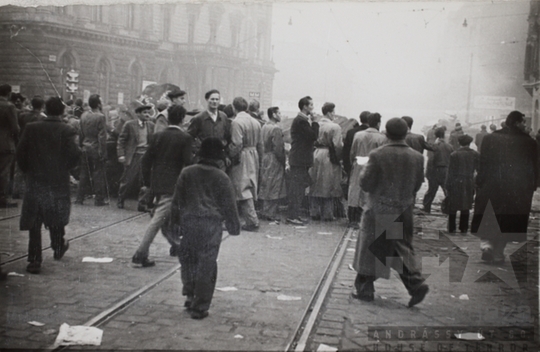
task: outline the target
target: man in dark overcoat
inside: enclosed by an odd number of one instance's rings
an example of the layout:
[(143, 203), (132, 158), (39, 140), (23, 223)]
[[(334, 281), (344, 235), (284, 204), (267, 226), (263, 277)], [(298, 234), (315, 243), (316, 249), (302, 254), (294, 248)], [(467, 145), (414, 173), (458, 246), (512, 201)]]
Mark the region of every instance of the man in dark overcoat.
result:
[(483, 233), (478, 234), (481, 238), (482, 259), (489, 262), (504, 263), (504, 249), (508, 241), (526, 241), (527, 229), (533, 194), (538, 185), (538, 162), (536, 142), (525, 131), (525, 117), (520, 111), (512, 111), (506, 119), (506, 127), (484, 137), (480, 154), (480, 164), (476, 181), (478, 192), (475, 199), (475, 206), (471, 229), (476, 234), (481, 226), (483, 216), (490, 202), (493, 208), (501, 234)]
[(409, 131), (408, 132), (405, 139), (405, 143), (415, 150), (422, 154), (424, 153), (424, 150), (433, 151), (432, 147), (427, 143), (423, 135), (414, 133), (411, 132), (412, 126), (414, 121), (412, 117), (408, 116), (403, 116), (402, 119), (407, 123)]
[(46, 101), (46, 112), (47, 116), (44, 120), (28, 124), (25, 129), (17, 149), (17, 161), (21, 170), (26, 176), (26, 192), (24, 196), (20, 222), (20, 230), (29, 232), (28, 261), (27, 271), (37, 275), (40, 271), (42, 259), (41, 228), (43, 223), (49, 230), (55, 260), (61, 259), (69, 246), (68, 242), (64, 239), (65, 232), (64, 227), (69, 223), (70, 211), (70, 179), (69, 170), (77, 165), (81, 153), (75, 141), (76, 132), (73, 128), (62, 121), (64, 105), (61, 99), (57, 97), (53, 97)]
[(171, 223), (178, 226), (182, 233), (182, 242), (180, 248), (179, 259), (181, 266), (181, 277), (183, 285), (182, 294), (187, 297), (184, 306), (190, 310), (192, 319), (202, 319), (206, 317), (212, 300), (217, 278), (217, 258), (222, 238), (222, 225), (224, 220), (228, 233), (234, 236), (240, 234), (240, 223), (236, 203), (236, 193), (231, 181), (224, 171), (220, 170), (220, 162), (224, 157), (224, 148), (222, 140), (211, 137), (203, 140), (199, 154), (200, 160), (198, 164), (189, 166), (183, 169), (176, 183), (171, 208)]
[(463, 135), (458, 137), (458, 141), (461, 147), (450, 155), (449, 165), (445, 185), (447, 191), (449, 216), (448, 227), (448, 232), (453, 235), (456, 230), (456, 223), (457, 211), (460, 211), (460, 216), (459, 229), (462, 234), (466, 234), (468, 230), (469, 212), (472, 207), (474, 195), (474, 173), (477, 171), (479, 162), (479, 153), (473, 150), (469, 146), (473, 139), (470, 135)]
[(160, 229), (171, 245), (170, 254), (174, 256), (178, 255), (178, 239), (173, 237), (173, 233), (169, 227), (171, 203), (175, 185), (178, 177), (183, 168), (191, 164), (193, 138), (179, 127), (186, 116), (186, 110), (180, 105), (171, 107), (168, 113), (168, 126), (164, 131), (156, 133), (142, 159), (142, 173), (145, 186), (149, 187), (157, 199), (152, 218), (139, 247), (132, 258), (132, 262), (147, 267), (155, 265), (154, 261), (148, 259), (150, 245)]
[(17, 108), (8, 100), (11, 92), (11, 85), (4, 84), (0, 86), (0, 208), (11, 207), (16, 207), (17, 203), (8, 201), (7, 199), (8, 187), (10, 179), (11, 168), (15, 157), (15, 150), (19, 132), (20, 131), (17, 119)]
[(124, 172), (120, 181), (117, 204), (120, 209), (124, 208), (124, 201), (131, 189), (135, 188), (139, 191), (138, 208), (139, 211), (145, 211), (151, 197), (151, 193), (149, 189), (145, 188), (141, 189), (143, 182), (141, 168), (141, 160), (148, 147), (151, 138), (154, 132), (154, 124), (149, 121), (152, 105), (141, 105), (135, 108), (137, 119), (127, 121), (123, 126), (122, 131), (118, 138), (117, 151), (118, 161), (124, 164)]
[[(355, 283), (356, 293), (353, 298), (371, 302), (374, 298), (374, 281), (379, 278), (390, 278), (390, 268), (397, 270), (411, 297), (409, 307), (421, 303), (428, 291), (428, 287), (416, 266), (413, 245), (413, 210), (416, 193), (423, 182), (423, 156), (407, 146), (404, 141), (408, 129), (405, 121), (400, 118), (391, 118), (386, 125), (386, 132), (390, 142), (374, 150), (370, 153), (368, 162), (363, 171), (360, 180), (361, 188), (368, 194), (361, 222), (353, 266), (357, 273)], [(393, 222), (402, 222), (402, 227), (396, 228)]]

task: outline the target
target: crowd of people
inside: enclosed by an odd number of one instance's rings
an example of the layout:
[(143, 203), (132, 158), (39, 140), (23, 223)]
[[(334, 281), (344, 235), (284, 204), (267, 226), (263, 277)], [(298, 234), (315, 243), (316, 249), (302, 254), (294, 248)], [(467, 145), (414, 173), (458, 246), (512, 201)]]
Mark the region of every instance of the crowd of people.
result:
[[(278, 223), (283, 220), (279, 207), (287, 205), (284, 222), (301, 227), (312, 221), (332, 221), (339, 217), (348, 217), (349, 226), (360, 230), (353, 266), (357, 272), (354, 298), (366, 301), (374, 300), (374, 280), (389, 277), (390, 268), (397, 269), (411, 297), (409, 307), (421, 303), (429, 290), (415, 263), (413, 244), (413, 210), (421, 184), (427, 177), (428, 189), (423, 198), (423, 212), (429, 213), (439, 187), (444, 191), (442, 210), (448, 217), (448, 234), (456, 235), (456, 213), (460, 211), (459, 232), (468, 233), (470, 210), (474, 207), (471, 230), (481, 236), (482, 259), (491, 263), (502, 263), (508, 233), (520, 233), (525, 241), (533, 193), (538, 185), (538, 143), (525, 132), (525, 116), (516, 110), (509, 114), (502, 129), (488, 133), (485, 128), (476, 136), (477, 152), (469, 147), (473, 140), (458, 123), (446, 140), (446, 128), (435, 126), (424, 136), (411, 132), (413, 118), (406, 116), (388, 119), (382, 132), (382, 115), (367, 111), (360, 113), (360, 122), (345, 132), (336, 121), (336, 105), (325, 102), (320, 115), (314, 111), (313, 99), (308, 96), (299, 99), (297, 115), (290, 126), (290, 147), (285, 142), (279, 107), (269, 107), (265, 118), (257, 101), (248, 102), (237, 96), (230, 105), (222, 105), (220, 92), (214, 89), (205, 93), (206, 107), (203, 112), (189, 112), (185, 109), (186, 91), (174, 90), (154, 106), (137, 101), (132, 103), (133, 117), (115, 115), (104, 109), (99, 95), (91, 95), (86, 106), (80, 101), (65, 104), (58, 96), (46, 100), (37, 96), (31, 100), (32, 111), (25, 111), (11, 102), (25, 98), (11, 93), (11, 86), (3, 84), (0, 89), (0, 207), (17, 206), (8, 199), (10, 178), (12, 193), (24, 192), (19, 229), (29, 231), (28, 272), (38, 274), (41, 269), (41, 226), (49, 229), (55, 260), (61, 259), (70, 246), (64, 237), (70, 214), (70, 179), (78, 178), (75, 204), (83, 205), (88, 196), (93, 196), (95, 206), (106, 206), (117, 182), (117, 208), (123, 209), (126, 197), (137, 196), (139, 211), (151, 211), (152, 217), (139, 246), (133, 255), (132, 262), (143, 267), (155, 266), (155, 262), (149, 258), (149, 247), (160, 230), (170, 244), (170, 255), (179, 257), (186, 306), (195, 320), (207, 317), (216, 282), (218, 254), (223, 227), (233, 236), (245, 231), (259, 231), (260, 219)], [(482, 216), (493, 208), (502, 234), (496, 236), (481, 230)], [(401, 232), (395, 233), (394, 221), (404, 223)], [(342, 199), (347, 199), (348, 210), (345, 215)], [(427, 166), (424, 173), (424, 153), (427, 149)]]

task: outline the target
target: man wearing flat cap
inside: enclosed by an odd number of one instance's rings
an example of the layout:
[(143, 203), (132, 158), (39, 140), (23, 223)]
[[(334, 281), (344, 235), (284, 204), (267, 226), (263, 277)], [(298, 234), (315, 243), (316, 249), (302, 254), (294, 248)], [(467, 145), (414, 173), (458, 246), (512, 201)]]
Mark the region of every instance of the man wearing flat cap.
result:
[[(533, 194), (538, 185), (538, 162), (536, 142), (525, 131), (526, 125), (524, 115), (518, 111), (512, 111), (505, 120), (506, 127), (485, 136), (482, 142), (480, 153), (480, 163), (476, 183), (478, 190), (475, 200), (474, 214), (471, 226), (471, 232), (476, 233), (481, 239), (482, 260), (499, 264), (505, 262), (504, 249), (508, 241), (527, 241), (527, 230)], [(498, 234), (490, 233), (494, 231), (481, 231), (483, 215), (489, 207), (489, 203), (492, 207), (500, 230)]]
[(472, 208), (474, 193), (474, 173), (478, 170), (479, 158), (479, 153), (473, 150), (469, 147), (474, 138), (466, 134), (458, 137), (460, 147), (450, 155), (448, 170), (446, 178), (445, 186), (447, 190), (449, 218), (448, 225), (448, 232), (453, 235), (456, 231), (456, 221), (457, 211), (460, 211), (460, 216), (459, 229), (462, 234), (466, 234), (468, 230), (469, 212)]
[(149, 145), (150, 139), (154, 132), (154, 124), (148, 120), (150, 119), (152, 106), (140, 104), (134, 109), (138, 119), (127, 121), (124, 125), (118, 139), (117, 149), (118, 161), (124, 164), (124, 172), (120, 181), (119, 191), (117, 204), (118, 208), (122, 209), (127, 195), (133, 192), (139, 192), (138, 211), (145, 211), (150, 197), (150, 193), (148, 189), (141, 189), (143, 185), (141, 166), (141, 160)]
[(459, 146), (458, 138), (464, 134), (462, 127), (460, 123), (455, 123), (455, 128), (450, 134), (448, 143), (451, 145), (454, 150), (455, 150), (459, 149), (460, 145)]
[[(365, 208), (361, 221), (359, 237), (357, 242), (353, 266), (357, 273), (355, 283), (356, 293), (351, 294), (353, 298), (368, 302), (374, 300), (374, 281), (379, 278), (390, 278), (390, 267), (397, 271), (410, 295), (409, 308), (420, 303), (428, 292), (428, 287), (416, 266), (412, 244), (413, 236), (413, 211), (415, 196), (423, 181), (423, 156), (405, 143), (405, 138), (409, 128), (402, 118), (391, 118), (386, 125), (388, 143), (372, 151), (369, 155), (369, 159), (360, 177), (360, 185), (367, 195)], [(395, 227), (395, 222), (402, 223)]]
[(184, 306), (190, 311), (192, 319), (202, 319), (206, 317), (212, 300), (217, 278), (217, 258), (222, 238), (222, 226), (223, 220), (230, 235), (240, 235), (240, 223), (236, 203), (236, 193), (231, 181), (225, 172), (220, 169), (221, 162), (225, 156), (225, 148), (220, 138), (210, 137), (202, 141), (199, 155), (200, 161), (195, 165), (184, 168), (177, 180), (171, 206), (171, 222), (182, 230), (182, 241), (179, 251), (179, 260), (181, 264), (181, 278), (183, 285), (182, 294), (187, 297)]

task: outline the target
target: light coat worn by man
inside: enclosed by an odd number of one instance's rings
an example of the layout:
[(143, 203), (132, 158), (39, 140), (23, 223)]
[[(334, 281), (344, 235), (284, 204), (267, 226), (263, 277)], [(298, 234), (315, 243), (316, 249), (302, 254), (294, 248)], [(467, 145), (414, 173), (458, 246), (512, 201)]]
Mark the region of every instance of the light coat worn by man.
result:
[[(362, 217), (359, 237), (357, 243), (353, 266), (358, 273), (355, 281), (356, 293), (352, 297), (371, 302), (374, 298), (374, 281), (378, 278), (390, 278), (390, 267), (398, 271), (405, 286), (412, 297), (409, 303), (409, 308), (423, 300), (429, 290), (416, 266), (412, 244), (413, 236), (413, 211), (415, 196), (423, 181), (423, 156), (406, 145), (404, 141), (407, 130), (406, 122), (399, 118), (391, 118), (386, 125), (386, 130), (391, 142), (371, 152), (368, 163), (363, 170), (360, 180), (361, 187), (367, 194), (364, 213)], [(395, 227), (393, 222), (401, 222), (402, 226)]]
[(263, 200), (263, 215), (267, 220), (274, 221), (279, 221), (278, 211), (279, 201), (286, 197), (285, 172), (285, 164), (286, 162), (285, 149), (282, 130), (277, 123), (281, 120), (279, 109), (275, 107), (270, 107), (268, 111), (269, 122), (264, 125), (261, 130), (261, 139), (263, 146), (263, 150), (262, 163), (260, 172), (259, 199)]
[(360, 185), (360, 176), (365, 165), (360, 165), (357, 161), (357, 157), (367, 157), (371, 151), (387, 143), (387, 137), (379, 131), (381, 116), (377, 113), (371, 113), (368, 117), (369, 128), (363, 131), (357, 132), (354, 137), (350, 155), (350, 159), (352, 167), (349, 186), (348, 202), (348, 206), (352, 208), (351, 214), (353, 226), (357, 227), (360, 220), (365, 201), (365, 194)]
[(319, 134), (315, 146), (313, 167), (308, 171), (313, 182), (310, 188), (310, 215), (312, 219), (317, 220), (331, 221), (334, 220), (334, 202), (336, 198), (341, 198), (342, 194), (341, 182), (342, 172), (340, 162), (343, 145), (341, 127), (333, 121), (335, 105), (332, 103), (327, 103), (322, 107), (324, 116), (319, 122)]
[(240, 215), (245, 223), (241, 228), (246, 231), (256, 231), (259, 226), (259, 220), (256, 213), (254, 203), (257, 199), (258, 193), (258, 182), (260, 163), (260, 157), (263, 153), (263, 149), (261, 139), (261, 127), (260, 123), (246, 112), (248, 105), (246, 100), (240, 97), (236, 97), (233, 102), (233, 106), (237, 114), (231, 125), (231, 143), (229, 146), (229, 155), (232, 161), (232, 166), (229, 175), (236, 191), (236, 199), (238, 203)]
[[(504, 263), (504, 249), (508, 241), (527, 241), (527, 230), (533, 194), (538, 185), (538, 154), (536, 142), (525, 131), (525, 120), (522, 112), (514, 111), (507, 116), (506, 127), (484, 137), (480, 154), (480, 163), (476, 183), (479, 188), (475, 200), (474, 214), (470, 231), (482, 238), (481, 248), (483, 253), (482, 259), (491, 262)], [(489, 202), (491, 203), (501, 234), (495, 234), (496, 229), (491, 228), (492, 231), (481, 231), (483, 218), (487, 210)]]

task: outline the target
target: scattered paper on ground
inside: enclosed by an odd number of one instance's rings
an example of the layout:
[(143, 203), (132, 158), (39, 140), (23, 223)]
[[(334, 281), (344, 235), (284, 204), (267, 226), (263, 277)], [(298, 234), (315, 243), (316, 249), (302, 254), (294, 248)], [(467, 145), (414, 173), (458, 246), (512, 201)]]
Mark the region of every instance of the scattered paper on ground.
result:
[(318, 232), (319, 235), (331, 235), (334, 233), (330, 232)]
[(278, 237), (267, 235), (265, 236), (270, 239), (280, 240), (284, 239), (282, 237)]
[(243, 339), (244, 337), (242, 335), (238, 334), (234, 336), (234, 338), (239, 339)]
[(348, 266), (349, 270), (356, 271), (352, 265), (350, 263)]
[(295, 229), (307, 229), (307, 227), (305, 226), (295, 226)]
[(498, 270), (507, 271), (508, 271), (508, 270), (498, 267)]
[(455, 296), (453, 295), (449, 295), (453, 298), (455, 298)]
[(353, 248), (347, 248), (347, 251), (351, 252), (356, 250)]
[(59, 333), (55, 341), (55, 346), (89, 345), (99, 346), (101, 343), (103, 332), (104, 331), (96, 327), (78, 326), (70, 326), (64, 322), (60, 327)]
[(27, 323), (34, 326), (36, 326), (40, 327), (45, 325), (46, 324), (39, 322), (35, 321), (31, 321)]
[(469, 298), (467, 294), (463, 294), (459, 296), (459, 299), (462, 300), (469, 300)]
[(14, 272), (10, 272), (6, 275), (11, 276), (12, 276), (25, 277), (23, 276), (25, 275)]
[(454, 335), (457, 339), (475, 341), (480, 341), (486, 339), (479, 333), (474, 333), (468, 332), (470, 333), (462, 333), (454, 334)]
[(279, 300), (286, 301), (292, 301), (301, 300), (301, 297), (290, 296), (284, 295), (280, 295), (276, 298)]
[(107, 257), (103, 258), (85, 257), (82, 260), (82, 262), (86, 262), (101, 263), (111, 263), (113, 260), (113, 258), (109, 258)]
[(338, 351), (338, 348), (337, 348), (323, 344), (320, 344), (318, 347), (317, 351), (320, 352), (334, 352)]
[(54, 329), (49, 329), (42, 332), (44, 333), (42, 334), (49, 335), (56, 333), (56, 330)]
[(381, 299), (385, 300), (388, 298), (385, 296), (380, 296)]
[(235, 287), (224, 287), (220, 288), (217, 288), (215, 289), (223, 292), (237, 291), (238, 289)]

